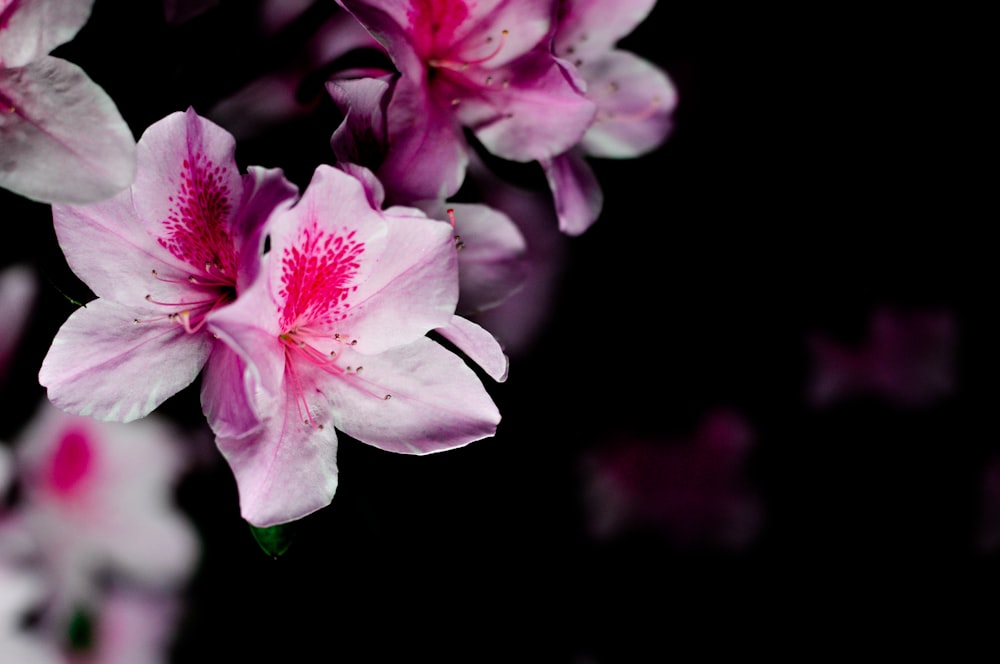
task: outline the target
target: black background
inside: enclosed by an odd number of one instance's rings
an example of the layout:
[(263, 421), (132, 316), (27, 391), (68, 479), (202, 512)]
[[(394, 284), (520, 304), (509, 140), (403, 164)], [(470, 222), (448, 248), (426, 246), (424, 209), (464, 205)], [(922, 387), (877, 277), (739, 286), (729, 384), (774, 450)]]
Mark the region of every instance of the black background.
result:
[[(339, 449), (340, 485), (332, 505), (299, 522), (291, 549), (277, 561), (264, 556), (239, 518), (235, 483), (224, 463), (209, 463), (185, 479), (177, 496), (204, 538), (203, 560), (189, 588), (173, 654), (175, 662), (213, 661), (214, 654), (250, 661), (528, 661), (594, 663), (666, 660), (691, 648), (707, 653), (738, 647), (789, 648), (789, 634), (810, 635), (808, 650), (850, 645), (865, 635), (906, 644), (940, 634), (947, 617), (987, 617), (981, 602), (996, 602), (997, 557), (979, 548), (985, 466), (999, 450), (987, 395), (995, 372), (990, 226), (996, 206), (983, 204), (990, 154), (980, 118), (986, 87), (978, 72), (986, 49), (975, 17), (853, 8), (780, 11), (661, 1), (622, 46), (664, 67), (680, 91), (674, 134), (659, 151), (636, 160), (592, 162), (607, 195), (603, 216), (585, 235), (565, 240), (567, 261), (547, 320), (530, 347), (512, 358), (509, 380), (489, 387), (504, 415), (497, 437), (430, 457), (394, 456), (345, 438)], [(689, 436), (704, 414), (721, 406), (741, 413), (753, 428), (755, 442), (747, 472), (764, 505), (763, 526), (748, 549), (680, 548), (659, 534), (639, 530), (601, 543), (586, 536), (579, 470), (580, 455), (622, 433), (674, 439)], [(256, 34), (251, 2), (233, 0), (181, 25), (167, 25), (157, 1), (96, 0), (91, 22), (56, 53), (82, 66), (115, 100), (137, 137), (151, 122), (190, 105), (201, 112), (277, 62), (294, 57), (297, 33), (265, 41)], [(871, 398), (816, 412), (804, 402), (809, 366), (805, 336), (818, 330), (850, 344), (863, 340), (871, 313), (877, 306), (950, 311), (958, 324), (957, 393), (920, 409), (905, 409)], [(3, 265), (28, 260), (46, 276), (35, 317), (3, 391), (2, 439), (11, 440), (43, 394), (36, 371), (53, 335), (74, 307), (53, 286), (81, 299), (87, 291), (67, 269), (52, 232), (49, 208), (0, 191), (7, 240), (1, 248)], [(239, 164), (281, 167), (302, 187), (316, 164), (332, 162), (328, 140), (337, 120), (325, 102), (315, 114), (238, 146)], [(204, 424), (193, 388), (170, 400), (161, 410), (195, 429)]]

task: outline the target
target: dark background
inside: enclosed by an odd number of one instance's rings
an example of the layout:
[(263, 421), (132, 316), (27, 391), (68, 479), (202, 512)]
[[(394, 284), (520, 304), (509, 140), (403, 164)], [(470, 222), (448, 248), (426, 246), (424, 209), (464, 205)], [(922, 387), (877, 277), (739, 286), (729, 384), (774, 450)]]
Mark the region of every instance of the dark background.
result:
[[(276, 561), (263, 554), (240, 519), (234, 481), (224, 463), (208, 463), (183, 480), (178, 498), (204, 537), (203, 561), (187, 592), (174, 662), (214, 661), (215, 653), (251, 661), (529, 661), (591, 663), (665, 660), (692, 647), (708, 654), (738, 645), (782, 647), (790, 633), (811, 635), (811, 647), (848, 646), (863, 635), (908, 641), (938, 634), (947, 617), (986, 618), (982, 602), (996, 602), (998, 556), (979, 547), (986, 464), (999, 452), (986, 390), (993, 384), (992, 245), (986, 240), (996, 206), (984, 205), (986, 136), (978, 121), (985, 95), (978, 71), (985, 49), (975, 17), (845, 8), (791, 12), (660, 1), (644, 24), (620, 44), (666, 69), (680, 91), (674, 134), (659, 151), (636, 160), (592, 162), (607, 195), (603, 216), (586, 234), (565, 240), (566, 262), (549, 315), (530, 347), (512, 358), (508, 382), (489, 386), (504, 415), (497, 437), (430, 457), (393, 456), (345, 438), (339, 449), (340, 485), (333, 504), (298, 523), (290, 550)], [(579, 467), (581, 455), (624, 434), (666, 439), (690, 437), (704, 414), (721, 406), (741, 413), (755, 433), (746, 475), (762, 501), (764, 520), (751, 545), (735, 552), (718, 546), (679, 547), (661, 532), (639, 528), (603, 542), (587, 537)], [(273, 65), (293, 57), (304, 32), (263, 40), (253, 21), (253, 2), (229, 1), (180, 25), (168, 25), (157, 1), (96, 0), (91, 22), (57, 53), (78, 64), (111, 95), (138, 138), (148, 124), (192, 104), (200, 113)], [(904, 408), (862, 397), (819, 412), (804, 401), (810, 368), (805, 336), (818, 330), (850, 345), (862, 342), (875, 307), (946, 310), (957, 320), (956, 393), (922, 408)], [(0, 191), (8, 238), (0, 249), (3, 265), (29, 260), (46, 276), (35, 317), (4, 388), (1, 438), (10, 441), (43, 394), (35, 375), (52, 337), (73, 306), (58, 291), (83, 299), (87, 291), (68, 271), (51, 229), (49, 208)], [(328, 141), (337, 119), (324, 101), (315, 114), (238, 146), (239, 164), (281, 167), (302, 187), (316, 164), (332, 162)], [(171, 398), (161, 411), (196, 429), (203, 424), (195, 390)]]

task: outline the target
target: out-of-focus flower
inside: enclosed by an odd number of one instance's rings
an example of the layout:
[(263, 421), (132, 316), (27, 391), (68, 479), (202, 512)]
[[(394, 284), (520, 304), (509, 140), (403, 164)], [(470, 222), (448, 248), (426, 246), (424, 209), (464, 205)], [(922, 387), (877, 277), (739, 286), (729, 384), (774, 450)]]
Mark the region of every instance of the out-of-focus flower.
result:
[(127, 422), (144, 416), (194, 381), (207, 362), (225, 372), (236, 359), (202, 327), (208, 314), (234, 300), (241, 289), (255, 277), (263, 247), (262, 224), (273, 209), (295, 198), (297, 190), (279, 171), (252, 167), (242, 176), (235, 161), (235, 140), (226, 131), (190, 110), (173, 113), (149, 127), (139, 141), (137, 178), (131, 188), (110, 200), (86, 206), (53, 205), (56, 234), (70, 266), (98, 297), (74, 312), (57, 332), (38, 376), (53, 403), (65, 410), (103, 420)]
[(13, 351), (21, 337), (24, 327), (32, 312), (38, 288), (38, 282), (34, 269), (28, 264), (11, 265), (0, 272), (0, 312), (4, 312), (0, 318), (0, 382), (4, 379)]
[(561, 154), (541, 159), (555, 202), (560, 229), (570, 235), (580, 235), (597, 219), (603, 206), (603, 191), (586, 158), (591, 157), (619, 159), (639, 157), (659, 147), (668, 138), (673, 126), (673, 114), (678, 102), (677, 90), (668, 75), (658, 66), (635, 54), (616, 47), (617, 43), (644, 21), (657, 0), (560, 0), (557, 26), (553, 42), (554, 53), (572, 64), (586, 83), (586, 96), (597, 105), (597, 114), (579, 143)]
[(808, 343), (812, 365), (807, 388), (807, 400), (813, 407), (823, 408), (852, 397), (876, 397), (901, 407), (923, 407), (952, 395), (956, 388), (955, 362), (957, 323), (951, 312), (926, 310), (905, 312), (880, 307), (872, 314), (867, 338), (857, 348), (848, 348), (819, 333), (809, 336)]
[[(596, 105), (582, 93), (576, 74), (552, 53), (549, 47), (556, 3), (521, 0), (506, 3), (408, 2), (397, 0), (338, 0), (384, 46), (396, 71), (387, 69), (380, 78), (391, 86), (384, 107), (388, 151), (379, 163), (359, 162), (372, 169), (385, 185), (389, 203), (450, 199), (464, 182), (471, 147), (464, 132), (468, 129), (485, 149), (497, 157), (514, 162), (538, 161), (561, 154), (580, 141), (596, 114)], [(345, 88), (339, 103), (346, 107), (354, 104), (349, 95), (369, 93), (362, 87)]]
[(589, 451), (582, 459), (583, 503), (588, 531), (596, 539), (605, 540), (638, 530), (656, 533), (680, 549), (712, 548), (742, 550), (751, 543), (758, 533), (762, 518), (761, 504), (748, 479), (746, 463), (753, 441), (752, 431), (743, 418), (731, 412), (720, 411), (707, 414), (696, 432), (685, 441), (648, 438), (621, 438)]
[(174, 589), (187, 580), (199, 558), (199, 540), (196, 531), (174, 502), (174, 490), (187, 465), (185, 438), (170, 422), (153, 415), (131, 424), (104, 422), (69, 414), (42, 400), (36, 415), (13, 442), (20, 496), (15, 512), (18, 523), (35, 547), (32, 556), (53, 581), (52, 611), (63, 615), (101, 595), (100, 584), (107, 575), (153, 589)]
[(236, 477), (243, 517), (253, 525), (268, 526), (295, 520), (329, 504), (337, 485), (337, 429), (367, 444), (399, 453), (422, 454), (453, 448), (494, 435), (501, 416), (478, 376), (460, 356), (425, 335), (432, 331), (441, 334), (498, 380), (506, 378), (506, 359), (495, 339), (480, 327), (454, 314), (458, 296), (457, 256), (452, 229), (447, 222), (431, 219), (415, 208), (391, 207), (383, 210), (373, 176), (363, 181), (333, 167), (320, 165), (297, 205), (272, 216), (266, 229), (271, 243), (259, 278), (231, 305), (210, 314), (209, 328), (239, 353), (254, 380), (247, 397), (262, 426), (233, 435), (224, 406), (226, 394), (245, 389), (244, 374), (233, 373), (228, 391), (220, 384), (217, 404), (206, 409), (218, 442)]
[(81, 204), (109, 198), (129, 186), (135, 176), (136, 144), (133, 134), (108, 94), (77, 65), (48, 54), (56, 47), (73, 39), (89, 18), (94, 0), (0, 0), (0, 186), (36, 201)]
[[(66, 413), (43, 400), (30, 423), (20, 432), (9, 449), (1, 447), (0, 490), (5, 489), (5, 479), (19, 483), (15, 500), (7, 504), (0, 520), (0, 662), (63, 662), (67, 664), (166, 664), (181, 608), (179, 593), (192, 576), (201, 555), (198, 532), (176, 504), (174, 490), (190, 463), (186, 439), (174, 425), (155, 414), (131, 424), (108, 423)], [(7, 618), (16, 609), (21, 619), (12, 629)]]

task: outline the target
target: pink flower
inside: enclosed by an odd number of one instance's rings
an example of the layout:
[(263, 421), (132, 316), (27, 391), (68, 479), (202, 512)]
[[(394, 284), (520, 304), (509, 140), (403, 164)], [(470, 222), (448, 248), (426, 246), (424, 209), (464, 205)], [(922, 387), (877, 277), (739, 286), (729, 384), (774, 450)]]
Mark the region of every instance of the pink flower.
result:
[(654, 64), (630, 52), (616, 47), (618, 41), (629, 34), (648, 16), (657, 0), (560, 0), (559, 18), (553, 42), (554, 53), (572, 64), (586, 83), (586, 96), (598, 106), (597, 114), (578, 145), (558, 155), (541, 160), (554, 197), (561, 231), (571, 235), (580, 235), (597, 219), (603, 206), (603, 191), (586, 158), (591, 157), (619, 159), (639, 157), (660, 146), (672, 131), (672, 117), (678, 101), (677, 90), (667, 74)]
[(175, 483), (188, 466), (184, 438), (172, 424), (153, 415), (129, 424), (104, 422), (65, 413), (44, 400), (32, 421), (19, 434), (13, 445), (21, 497), (14, 510), (17, 527), (32, 542), (31, 550), (21, 549), (20, 556), (30, 555), (52, 581), (51, 611), (59, 615), (91, 602), (101, 594), (101, 576), (110, 572), (112, 577), (150, 589), (172, 590), (188, 580), (198, 561), (200, 543), (195, 529), (173, 502)]
[[(528, 248), (521, 230), (509, 216), (500, 210), (483, 204), (466, 202), (452, 203), (440, 199), (398, 202), (418, 207), (430, 216), (439, 219), (451, 217), (457, 235), (461, 240), (459, 256), (460, 296), (458, 311), (464, 315), (471, 315), (497, 306), (523, 287), (529, 267), (526, 260)], [(363, 78), (354, 80), (333, 80), (327, 86), (332, 97), (341, 102), (348, 111), (343, 121), (333, 134), (331, 144), (340, 161), (338, 167), (361, 178), (370, 170), (358, 164), (379, 162), (390, 150), (383, 108), (390, 85), (383, 79)], [(383, 185), (379, 181), (379, 202), (383, 197)], [(470, 164), (476, 164), (476, 155), (471, 154)]]
[[(337, 429), (360, 441), (395, 453), (422, 454), (450, 449), (493, 435), (501, 416), (475, 372), (460, 357), (426, 335), (435, 330), (484, 367), (498, 381), (506, 377), (506, 359), (495, 339), (480, 327), (454, 314), (458, 295), (457, 254), (450, 225), (410, 208), (391, 207), (382, 211), (374, 177), (364, 182), (338, 169), (324, 165), (319, 167), (297, 205), (276, 213), (267, 224), (271, 247), (259, 277), (233, 304), (210, 313), (208, 327), (239, 354), (247, 366), (247, 373), (231, 373), (228, 391), (220, 387), (206, 409), (219, 446), (235, 474), (243, 517), (257, 527), (293, 521), (329, 504), (337, 487)], [(261, 427), (234, 435), (224, 416), (229, 394), (244, 387)]]
[(812, 365), (807, 391), (807, 399), (814, 408), (827, 407), (842, 400), (859, 396), (880, 398), (902, 407), (922, 407), (952, 395), (956, 389), (955, 364), (957, 325), (953, 315), (946, 311), (897, 311), (881, 307), (872, 314), (867, 338), (856, 347), (852, 348), (836, 342), (822, 334), (812, 334), (808, 340)]
[[(583, 95), (573, 72), (552, 55), (549, 46), (556, 6), (554, 1), (525, 0), (481, 3), (432, 0), (339, 0), (384, 47), (397, 71), (386, 71), (384, 79), (392, 88), (384, 109), (388, 152), (379, 164), (365, 163), (385, 184), (390, 202), (449, 199), (463, 183), (470, 147), (463, 132), (468, 129), (486, 150), (500, 158), (518, 162), (538, 161), (561, 154), (577, 143), (595, 116), (595, 105)], [(346, 92), (365, 92), (358, 88)]]
[(0, 0), (0, 186), (36, 201), (80, 204), (106, 199), (129, 186), (135, 176), (136, 143), (131, 131), (112, 100), (80, 67), (63, 59), (48, 55), (53, 49), (71, 40), (89, 18), (93, 0)]
[(235, 142), (230, 134), (190, 110), (168, 115), (148, 128), (138, 142), (138, 171), (132, 188), (109, 200), (87, 206), (53, 205), (55, 231), (70, 266), (98, 297), (72, 313), (55, 336), (38, 375), (52, 402), (67, 411), (100, 419), (127, 422), (144, 416), (192, 382), (210, 359), (216, 370), (226, 371), (236, 359), (203, 328), (208, 313), (231, 302), (257, 272), (263, 241), (261, 225), (274, 208), (292, 200), (298, 191), (277, 171), (252, 167), (247, 175), (240, 175), (235, 160)]

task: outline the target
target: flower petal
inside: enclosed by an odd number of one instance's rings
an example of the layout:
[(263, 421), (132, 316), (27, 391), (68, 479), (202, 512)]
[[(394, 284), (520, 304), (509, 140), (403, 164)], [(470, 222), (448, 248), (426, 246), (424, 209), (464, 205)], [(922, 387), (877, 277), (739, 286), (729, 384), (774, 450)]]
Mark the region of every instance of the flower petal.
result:
[(131, 185), (136, 171), (136, 144), (133, 136), (110, 96), (77, 65), (51, 56), (45, 56), (21, 68), (0, 69), (0, 143), (4, 147), (0, 162), (0, 186), (39, 202), (86, 203), (106, 199)]
[(562, 0), (559, 23), (553, 43), (553, 50), (559, 56), (574, 61), (581, 58), (584, 62), (592, 56), (602, 54), (612, 49), (619, 40), (628, 35), (645, 20), (656, 4), (656, 0), (571, 0)]
[(629, 52), (617, 50), (586, 63), (580, 67), (580, 72), (588, 82), (587, 95), (598, 104), (598, 117), (582, 139), (582, 146), (589, 156), (608, 158), (635, 158), (656, 149), (666, 140), (673, 128), (673, 114), (678, 102), (677, 89), (666, 73), (652, 63)]
[(493, 81), (489, 88), (484, 87), (475, 95), (443, 78), (436, 84), (435, 95), (438, 99), (460, 99), (454, 110), (460, 123), (472, 129), (476, 137), (491, 153), (508, 160), (524, 162), (537, 160), (564, 152), (579, 142), (595, 116), (596, 106), (571, 81), (562, 64), (545, 49), (538, 49), (500, 70), (468, 71), (466, 77)]
[(61, 248), (71, 269), (98, 297), (133, 307), (135, 316), (155, 309), (146, 299), (147, 294), (156, 301), (181, 301), (191, 288), (186, 281), (185, 265), (173, 256), (145, 231), (133, 205), (131, 192), (125, 191), (109, 199), (88, 205), (52, 205), (53, 224)]
[(271, 416), (265, 419), (262, 426), (243, 436), (217, 436), (217, 444), (234, 474), (237, 483), (242, 517), (256, 527), (267, 527), (296, 520), (326, 506), (331, 502), (338, 483), (338, 474), (336, 461), (337, 437), (330, 411), (322, 394), (315, 389), (310, 376), (300, 374), (304, 398), (308, 403), (312, 419), (308, 421), (294, 390), (288, 390), (275, 401)]
[(488, 375), (498, 382), (504, 382), (508, 376), (509, 359), (504, 353), (502, 347), (494, 336), (480, 325), (459, 316), (454, 316), (451, 323), (435, 330), (444, 338), (453, 344), (473, 361), (485, 370)]
[(49, 399), (62, 410), (103, 420), (128, 422), (149, 414), (164, 401), (188, 385), (195, 379), (208, 357), (213, 342), (208, 335), (188, 335), (180, 325), (164, 322), (135, 323), (133, 310), (104, 300), (98, 299), (75, 311), (58, 331), (40, 369), (39, 382), (48, 389)]
[(347, 379), (330, 380), (323, 387), (332, 407), (337, 428), (360, 441), (387, 451), (409, 454), (425, 454), (451, 449), (494, 435), (500, 419), (499, 411), (478, 377), (459, 356), (423, 336), (414, 343), (372, 356), (361, 356), (346, 350), (341, 357), (342, 362), (354, 362), (364, 367)]
[(603, 191), (596, 176), (584, 157), (580, 148), (575, 148), (552, 159), (541, 161), (554, 201), (560, 230), (570, 236), (580, 235), (590, 227), (598, 218), (603, 207)]
[(89, 19), (94, 0), (14, 0), (9, 2), (0, 3), (0, 67), (18, 67), (23, 66), (48, 54), (58, 46), (70, 41)]

